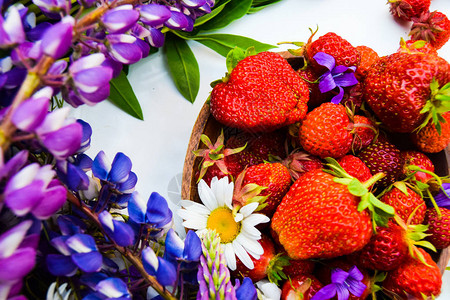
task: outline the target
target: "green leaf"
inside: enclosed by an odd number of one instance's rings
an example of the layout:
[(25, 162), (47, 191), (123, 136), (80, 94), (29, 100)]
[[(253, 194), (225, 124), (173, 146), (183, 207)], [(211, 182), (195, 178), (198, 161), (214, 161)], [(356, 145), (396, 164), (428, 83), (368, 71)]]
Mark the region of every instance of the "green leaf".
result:
[[(252, 14), (260, 11), (263, 9), (268, 7), (277, 2), (279, 2), (282, 0), (273, 0), (271, 1), (254, 1), (252, 6), (247, 13), (250, 14)], [(255, 3), (257, 2), (257, 4)]]
[(369, 200), (371, 204), (375, 207), (379, 208), (382, 212), (386, 213), (386, 215), (391, 216), (393, 216), (395, 212), (394, 208), (391, 206), (381, 201), (372, 194), (370, 192), (369, 196)]
[(200, 82), (200, 73), (197, 61), (192, 51), (185, 40), (177, 38), (171, 34), (167, 34), (164, 49), (170, 73), (178, 90), (186, 99), (193, 104), (198, 93)]
[(214, 30), (219, 29), (225, 27), (234, 21), (246, 15), (252, 4), (252, 0), (242, 0), (238, 1), (234, 0), (236, 1), (231, 1), (227, 3), (223, 9), (213, 18), (209, 20), (200, 26), (196, 26), (200, 30)]
[(237, 35), (227, 34), (204, 34), (191, 37), (190, 38), (210, 48), (215, 51), (222, 56), (226, 57), (229, 52), (236, 47), (243, 49), (247, 49), (253, 46), (257, 53), (269, 50), (270, 49), (277, 48), (277, 46), (263, 43), (257, 41), (253, 39)]
[(408, 196), (408, 190), (406, 185), (405, 182), (401, 181), (398, 181), (393, 184), (397, 189), (398, 189), (404, 194), (407, 196)]
[(238, 62), (245, 58), (245, 53), (246, 53), (244, 49), (237, 47), (235, 47), (227, 54), (226, 58), (226, 62), (227, 70), (229, 73), (234, 69)]
[(126, 76), (125, 72), (121, 71), (119, 75), (110, 81), (110, 94), (108, 100), (125, 112), (134, 117), (138, 119), (143, 120), (143, 115), (141, 107), (137, 98)]
[(220, 5), (215, 5), (211, 12), (211, 13), (203, 15), (195, 20), (194, 27), (197, 27), (203, 24), (217, 16), (224, 8), (227, 3), (231, 1), (232, 0), (228, 0), (223, 3), (220, 3)]
[(368, 190), (358, 179), (354, 178), (349, 182), (348, 187), (348, 189), (350, 193), (356, 196), (360, 197), (369, 192), (368, 191)]

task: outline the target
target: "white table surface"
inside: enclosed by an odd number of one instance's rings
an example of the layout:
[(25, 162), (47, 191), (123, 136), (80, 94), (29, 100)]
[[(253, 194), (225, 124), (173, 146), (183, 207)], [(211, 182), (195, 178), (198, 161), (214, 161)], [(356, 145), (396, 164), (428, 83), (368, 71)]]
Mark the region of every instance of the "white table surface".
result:
[[(87, 152), (92, 158), (102, 149), (112, 159), (117, 152), (122, 152), (129, 156), (133, 163), (133, 170), (138, 176), (137, 190), (146, 199), (154, 190), (165, 197), (173, 209), (180, 200), (181, 177), (186, 150), (192, 127), (203, 104), (211, 90), (209, 83), (222, 77), (226, 71), (225, 59), (210, 49), (196, 42), (188, 42), (198, 60), (201, 78), (200, 89), (195, 103), (191, 104), (180, 95), (171, 79), (162, 54), (158, 53), (151, 56), (130, 67), (129, 80), (140, 102), (144, 116), (144, 121), (137, 120), (125, 114), (106, 100), (94, 107), (82, 106), (72, 112), (75, 117), (83, 119), (91, 124), (93, 131), (91, 147)], [(215, 33), (225, 33), (241, 35), (274, 45), (284, 41), (306, 41), (310, 35), (309, 28), (319, 28), (316, 38), (331, 31), (336, 33), (349, 41), (353, 46), (364, 45), (371, 47), (381, 56), (390, 54), (398, 50), (400, 37), (407, 39), (411, 23), (398, 24), (390, 14), (385, 0), (283, 0), (253, 15), (247, 15)], [(450, 0), (432, 0), (430, 10), (440, 10), (450, 18)], [(445, 300), (450, 299), (450, 276), (448, 270), (443, 277), (443, 290), (438, 299)], [(439, 50), (439, 55), (450, 62), (450, 42)], [(272, 51), (283, 51), (293, 46), (283, 45)], [(176, 226), (180, 229), (180, 219), (176, 218)]]

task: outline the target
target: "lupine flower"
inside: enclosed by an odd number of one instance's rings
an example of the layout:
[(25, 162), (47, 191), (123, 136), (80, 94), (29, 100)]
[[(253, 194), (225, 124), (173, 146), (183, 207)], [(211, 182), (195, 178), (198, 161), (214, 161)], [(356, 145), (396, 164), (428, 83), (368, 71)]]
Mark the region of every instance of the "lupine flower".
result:
[(342, 100), (344, 92), (343, 87), (346, 87), (356, 85), (358, 82), (354, 74), (356, 67), (347, 67), (342, 65), (336, 66), (334, 57), (328, 54), (321, 52), (319, 52), (313, 57), (319, 65), (326, 67), (329, 70), (320, 77), (319, 86), (319, 90), (323, 93), (330, 91), (337, 87), (339, 88), (339, 93), (332, 98), (331, 102), (337, 104)]
[(281, 298), (281, 290), (275, 283), (271, 282), (269, 282), (266, 278), (255, 283), (256, 287), (257, 287), (258, 299), (265, 300), (277, 300)]
[(10, 208), (16, 215), (21, 216), (31, 213), (38, 219), (46, 219), (60, 209), (65, 202), (66, 198), (66, 191), (64, 187), (60, 185), (58, 181), (53, 179), (55, 173), (50, 165), (40, 166), (36, 162), (25, 167), (12, 177), (10, 179), (6, 185), (4, 192), (5, 205)]
[(116, 154), (114, 158), (112, 164), (109, 160), (104, 151), (100, 151), (94, 159), (92, 166), (92, 171), (94, 176), (103, 181), (109, 183), (111, 187), (122, 193), (132, 193), (137, 180), (136, 174), (131, 171), (132, 163), (128, 156), (120, 152)]
[(253, 269), (254, 265), (249, 253), (257, 259), (263, 254), (264, 250), (258, 241), (261, 237), (260, 231), (254, 227), (261, 223), (269, 222), (269, 218), (262, 214), (257, 214), (253, 213), (258, 206), (257, 202), (250, 203), (243, 206), (235, 213), (233, 209), (232, 203), (234, 183), (229, 181), (228, 177), (224, 177), (220, 179), (214, 177), (211, 182), (211, 188), (203, 179), (198, 184), (200, 198), (203, 204), (201, 204), (188, 200), (181, 200), (182, 209), (177, 212), (184, 219), (183, 226), (192, 229), (197, 230), (197, 234), (201, 236), (204, 231), (211, 230), (216, 230), (220, 237), (223, 245), (228, 266), (232, 270), (236, 270), (236, 254), (243, 263), (248, 269)]
[(182, 5), (185, 7), (190, 8), (197, 8), (202, 6), (206, 4), (206, 0), (181, 0), (180, 3)]
[(107, 278), (100, 280), (93, 287), (91, 283), (90, 285), (94, 292), (95, 293), (90, 293), (83, 298), (83, 300), (101, 300), (106, 299), (110, 300), (119, 299), (121, 300), (126, 299), (131, 299), (131, 295), (129, 291), (125, 282), (118, 278)]
[(68, 51), (71, 46), (72, 39), (73, 35), (73, 28), (75, 21), (73, 17), (69, 16), (65, 16), (62, 20), (49, 28), (45, 31), (42, 37), (42, 44), (43, 52), (48, 55), (55, 59), (62, 57)]
[(95, 241), (92, 236), (80, 233), (72, 236), (60, 236), (52, 239), (51, 243), (61, 254), (49, 254), (46, 259), (47, 268), (54, 276), (72, 276), (77, 272), (78, 268), (85, 272), (95, 272), (100, 270), (102, 265), (102, 256), (98, 251)]
[(112, 215), (106, 210), (100, 213), (98, 217), (106, 232), (114, 241), (116, 243), (120, 246), (125, 247), (132, 245), (134, 242), (134, 234), (133, 230), (130, 225), (124, 222), (118, 221), (120, 220), (113, 219)]
[(37, 243), (32, 246), (28, 243), (25, 242), (28, 230), (31, 228), (33, 222), (30, 219), (22, 222), (0, 235), (0, 295), (5, 295), (5, 297), (10, 293), (14, 286), (16, 284), (21, 281), (23, 277), (29, 273), (33, 268), (35, 264), (35, 260)]
[(169, 208), (166, 199), (159, 194), (155, 192), (151, 194), (147, 202), (136, 192), (135, 192), (130, 195), (128, 203), (128, 214), (131, 221), (137, 224), (153, 229), (157, 229), (157, 233), (162, 230), (166, 227), (171, 225), (172, 219), (172, 212)]
[(19, 66), (22, 62), (22, 60), (27, 60), (31, 59), (33, 60), (37, 60), (41, 57), (43, 52), (42, 51), (40, 42), (33, 43), (31, 42), (26, 41), (15, 47), (11, 52), (11, 58), (14, 64)]
[(40, 8), (44, 13), (51, 14), (48, 16), (52, 16), (56, 15), (57, 16), (60, 11), (66, 11), (70, 10), (70, 3), (72, 3), (65, 0), (32, 0), (34, 4)]
[(325, 286), (316, 293), (310, 300), (325, 300), (330, 299), (337, 295), (339, 300), (347, 300), (351, 294), (357, 297), (361, 296), (366, 288), (366, 285), (361, 282), (363, 279), (363, 275), (355, 265), (347, 272), (344, 271), (338, 268), (332, 270), (331, 277), (331, 281), (332, 283)]
[(130, 3), (126, 5), (122, 5), (115, 8), (107, 11), (101, 18), (101, 23), (105, 26), (109, 33), (124, 33), (133, 27), (139, 18), (139, 12), (133, 9), (133, 7)]
[(132, 64), (137, 62), (142, 59), (143, 55), (141, 48), (137, 45), (135, 37), (130, 35), (124, 34), (109, 34), (106, 38), (107, 42), (106, 44), (108, 48), (110, 54), (113, 59), (121, 63), (126, 64)]
[(171, 10), (171, 14), (170, 18), (166, 21), (165, 20), (164, 25), (171, 29), (178, 30), (180, 30), (186, 28), (189, 24), (188, 17), (177, 9), (172, 7)]
[[(450, 209), (450, 200), (449, 195), (450, 197), (450, 183), (443, 183), (442, 186), (442, 190), (441, 190), (434, 196), (434, 200), (435, 200), (438, 207), (441, 207), (445, 208)], [(428, 206), (432, 206), (431, 202)]]
[(62, 234), (66, 236), (70, 236), (81, 233), (84, 233), (86, 229), (86, 224), (77, 217), (72, 215), (59, 215), (57, 219), (57, 223), (60, 230)]
[(26, 31), (26, 36), (27, 40), (31, 42), (35, 42), (41, 40), (43, 34), (48, 28), (52, 26), (53, 25), (49, 22), (42, 22), (31, 28), (30, 30)]
[[(103, 53), (95, 53), (81, 58), (75, 61), (70, 65), (69, 70), (70, 82), (74, 84), (75, 89), (74, 93), (78, 96), (82, 103), (85, 103), (89, 105), (93, 105), (106, 99), (109, 95), (110, 88), (109, 83), (113, 75), (113, 69), (108, 66), (102, 65), (106, 58)], [(76, 107), (77, 105), (72, 105)]]
[(10, 6), (8, 10), (6, 15), (6, 19), (0, 15), (0, 48), (9, 48), (22, 43), (25, 41), (25, 34), (22, 21), (17, 6)]
[(165, 41), (165, 36), (161, 31), (160, 29), (154, 28), (150, 28), (149, 31), (150, 34), (149, 35), (146, 39), (150, 45), (154, 47), (159, 48), (163, 46)]
[[(90, 124), (80, 119), (77, 119), (77, 121), (82, 127), (82, 137), (81, 142), (80, 149), (78, 149), (77, 153), (82, 153), (89, 149), (91, 141), (92, 131)], [(90, 165), (89, 168), (90, 170)]]
[(29, 152), (26, 150), (21, 150), (5, 163), (1, 160), (0, 161), (0, 180), (7, 178), (15, 174), (24, 166), (27, 161), (28, 156)]
[(72, 290), (68, 285), (67, 283), (64, 283), (58, 286), (57, 288), (56, 283), (57, 282), (53, 282), (49, 287), (47, 291), (46, 300), (65, 300), (74, 299), (73, 295), (72, 294)]
[(143, 23), (152, 27), (158, 27), (164, 24), (168, 20), (170, 19), (171, 15), (171, 11), (167, 6), (159, 4), (153, 3), (144, 5), (138, 6), (138, 8), (140, 15), (140, 21)]
[[(88, 176), (82, 168), (76, 164), (80, 162), (74, 161), (73, 163), (66, 160), (58, 160), (56, 163), (57, 169), (57, 173), (59, 178), (70, 190), (75, 191), (86, 190), (89, 188), (90, 180)], [(87, 161), (88, 160), (92, 161), (89, 157), (85, 156)]]
[(256, 300), (257, 298), (257, 292), (255, 287), (253, 284), (252, 280), (248, 277), (244, 277), (242, 281), (242, 285), (238, 279), (235, 280), (235, 285), (234, 287), (236, 291), (236, 299), (239, 300)]
[(199, 289), (197, 295), (197, 300), (210, 299), (236, 299), (236, 292), (231, 283), (230, 274), (226, 261), (224, 251), (220, 243), (220, 236), (213, 231), (208, 231), (203, 234), (201, 248), (202, 254), (200, 257), (200, 265), (197, 274), (197, 278), (199, 285)]
[(167, 232), (165, 243), (165, 247), (164, 258), (171, 262), (175, 264), (181, 263), (180, 269), (189, 271), (193, 269), (197, 269), (198, 264), (202, 251), (201, 246), (201, 242), (200, 238), (196, 235), (194, 231), (188, 231), (188, 232), (184, 241), (178, 236), (172, 228)]
[(159, 283), (164, 286), (173, 286), (177, 278), (177, 274), (176, 269), (174, 265), (168, 261), (156, 255), (154, 251), (150, 247), (146, 247), (142, 252), (142, 259), (143, 265), (147, 273), (151, 275), (156, 277)]
[(58, 159), (65, 159), (75, 153), (80, 149), (81, 141), (83, 133), (82, 125), (72, 118), (68, 118), (70, 107), (64, 107), (63, 108), (55, 110), (47, 114), (43, 122), (35, 130), (41, 143)]
[(53, 91), (50, 87), (46, 87), (36, 92), (31, 98), (30, 98), (21, 103), (14, 111), (12, 117), (12, 121), (16, 127), (22, 130), (27, 131), (34, 131), (38, 126), (42, 124), (48, 112), (50, 99), (53, 95)]

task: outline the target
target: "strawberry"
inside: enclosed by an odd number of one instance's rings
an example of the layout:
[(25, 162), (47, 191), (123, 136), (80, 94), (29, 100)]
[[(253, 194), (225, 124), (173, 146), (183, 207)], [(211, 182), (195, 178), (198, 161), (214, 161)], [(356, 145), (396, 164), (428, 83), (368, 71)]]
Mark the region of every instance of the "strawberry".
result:
[(353, 132), (352, 149), (353, 153), (357, 153), (371, 144), (377, 135), (378, 130), (375, 124), (368, 118), (364, 116), (358, 115), (353, 115)]
[(436, 48), (434, 47), (429, 43), (423, 40), (409, 40), (405, 41), (404, 39), (401, 39), (400, 44), (400, 46), (397, 52), (402, 52), (411, 54), (415, 54), (422, 53), (427, 54), (438, 55)]
[(446, 44), (450, 37), (450, 21), (444, 13), (436, 11), (431, 12), (427, 12), (416, 18), (413, 18), (413, 23), (410, 31), (410, 35), (412, 40), (424, 40), (432, 45), (434, 48), (439, 49)]
[(358, 265), (368, 269), (385, 271), (392, 270), (398, 267), (408, 255), (408, 246), (405, 235), (406, 233), (403, 228), (393, 222), (389, 222), (387, 227), (379, 226), (377, 227), (377, 231), (363, 249), (350, 255), (351, 257)]
[(358, 211), (359, 198), (351, 194), (346, 185), (334, 181), (334, 176), (321, 170), (317, 169), (306, 173), (295, 182), (283, 199), (273, 216), (271, 226), (289, 256), (294, 259), (301, 259), (334, 257), (354, 252), (362, 248), (369, 240), (372, 234), (372, 228), (371, 217), (367, 211)]
[(250, 256), (254, 264), (254, 268), (252, 269), (247, 268), (238, 258), (237, 260), (236, 271), (234, 272), (236, 276), (245, 277), (249, 277), (255, 282), (263, 279), (268, 277), (269, 281), (277, 283), (280, 279), (287, 279), (282, 270), (284, 266), (288, 265), (288, 258), (281, 254), (277, 254), (272, 240), (268, 236), (263, 234), (260, 240), (257, 240), (264, 249), (264, 253), (257, 259), (252, 256)]
[(384, 123), (389, 130), (396, 132), (409, 133), (416, 129), (431, 116), (445, 112), (446, 106), (442, 104), (437, 95), (442, 92), (441, 88), (446, 89), (445, 85), (450, 81), (450, 65), (445, 60), (438, 56), (429, 54), (413, 54), (397, 52), (379, 59), (371, 68), (364, 82), (364, 98), (377, 117)]
[(389, 0), (388, 2), (390, 5), (390, 13), (395, 17), (405, 21), (410, 21), (413, 17), (417, 17), (424, 13), (428, 11), (430, 6), (431, 0)]
[(321, 104), (332, 98), (331, 91), (326, 93), (322, 93), (319, 89), (319, 82), (320, 76), (314, 72), (313, 68), (308, 65), (306, 67), (302, 68), (297, 71), (300, 77), (304, 79), (308, 86), (309, 92), (309, 96), (308, 107), (310, 110), (317, 107)]
[(440, 134), (436, 127), (431, 120), (426, 124), (426, 126), (412, 133), (411, 134), (411, 139), (416, 146), (419, 150), (428, 153), (436, 153), (441, 151), (445, 149), (450, 142), (450, 112), (447, 112), (441, 115), (444, 120), (445, 118), (445, 122), (439, 122)]
[[(257, 195), (260, 196), (266, 197), (259, 211), (258, 212), (268, 216), (272, 216), (282, 199), (289, 189), (291, 182), (291, 176), (287, 168), (282, 163), (263, 163), (249, 167), (246, 169), (242, 184), (244, 188), (249, 184), (255, 184), (265, 188)], [(236, 182), (236, 189), (238, 185)]]
[(439, 268), (426, 251), (420, 248), (418, 248), (424, 257), (425, 263), (411, 257), (409, 257), (397, 268), (389, 272), (383, 283), (383, 288), (387, 289), (389, 292), (397, 295), (398, 299), (408, 299), (407, 294), (415, 297), (418, 299), (423, 299), (423, 297), (438, 296), (440, 293), (442, 282), (441, 274)]
[(427, 233), (431, 235), (426, 238), (438, 249), (442, 249), (446, 248), (450, 246), (450, 209), (442, 207), (439, 208), (441, 215), (440, 217), (437, 212), (434, 208), (427, 208), (425, 215), (424, 223), (428, 225), (428, 229)]
[(414, 173), (414, 178), (419, 181), (424, 183), (434, 177), (429, 174), (419, 171), (413, 171), (410, 166), (415, 166), (420, 168), (434, 173), (435, 169), (434, 165), (430, 158), (422, 152), (414, 150), (405, 150), (401, 152), (401, 156), (404, 163), (402, 170), (402, 175), (406, 177)]
[(287, 167), (294, 182), (296, 180), (305, 173), (311, 170), (316, 169), (321, 169), (323, 166), (322, 162), (319, 158), (312, 155), (306, 152), (296, 149), (289, 154), (287, 158), (280, 162)]
[(394, 184), (381, 198), (380, 200), (385, 203), (393, 207), (396, 213), (404, 222), (408, 222), (408, 220), (411, 216), (410, 224), (420, 224), (423, 222), (425, 215), (426, 207), (424, 199), (412, 189), (405, 185), (399, 188)]
[(359, 53), (354, 46), (353, 46), (345, 39), (333, 32), (329, 32), (314, 41), (311, 40), (315, 34), (315, 31), (309, 39), (305, 47), (304, 55), (316, 74), (322, 74), (326, 71), (325, 67), (319, 65), (313, 58), (318, 52), (323, 52), (334, 57), (336, 66), (342, 65), (348, 67), (354, 66), (358, 68), (361, 58)]
[(386, 176), (377, 182), (376, 185), (381, 187), (385, 187), (391, 184), (396, 181), (402, 168), (403, 164), (400, 154), (400, 150), (394, 145), (386, 140), (378, 139), (376, 142), (370, 145), (358, 153), (357, 155), (364, 163), (368, 167), (372, 174), (375, 174), (379, 172), (383, 172)]
[(305, 82), (281, 55), (273, 52), (262, 52), (255, 55), (248, 56), (238, 62), (225, 79), (214, 86), (210, 96), (210, 110), (213, 117), (221, 123), (228, 126), (241, 129), (250, 132), (269, 132), (302, 120), (306, 115), (309, 92)]
[(349, 152), (351, 148), (352, 138), (349, 127), (351, 125), (344, 106), (327, 102), (309, 112), (301, 124), (299, 131), (299, 141), (304, 150), (311, 154), (322, 158), (327, 157), (340, 158)]
[(314, 276), (310, 274), (306, 275), (301, 274), (303, 275), (298, 275), (291, 278), (284, 283), (282, 287), (281, 296), (281, 300), (308, 300), (312, 298), (324, 285)]
[(299, 260), (289, 259), (289, 265), (285, 266), (283, 269), (284, 274), (288, 277), (293, 278), (300, 275), (307, 275), (312, 273), (314, 269), (315, 265), (315, 262), (311, 260)]
[(362, 182), (369, 180), (372, 176), (372, 175), (368, 167), (357, 157), (353, 155), (346, 155), (344, 156), (338, 160), (338, 162), (347, 173)]
[(369, 47), (364, 45), (360, 45), (355, 47), (356, 49), (359, 53), (361, 57), (361, 60), (359, 65), (357, 69), (356, 70), (355, 74), (358, 80), (359, 81), (363, 81), (367, 74), (371, 66), (377, 61), (378, 61), (379, 57), (378, 53), (376, 51)]

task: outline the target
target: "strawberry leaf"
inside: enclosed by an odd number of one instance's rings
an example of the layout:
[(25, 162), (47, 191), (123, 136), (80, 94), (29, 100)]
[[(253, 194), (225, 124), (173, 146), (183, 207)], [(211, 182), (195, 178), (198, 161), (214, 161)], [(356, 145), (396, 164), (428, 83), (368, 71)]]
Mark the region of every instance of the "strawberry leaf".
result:
[(356, 196), (360, 197), (368, 193), (368, 190), (358, 179), (354, 178), (352, 179), (351, 179), (348, 185), (348, 189), (350, 193)]

